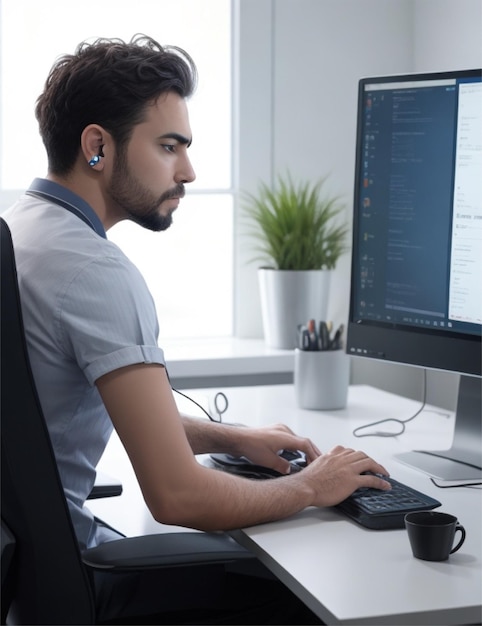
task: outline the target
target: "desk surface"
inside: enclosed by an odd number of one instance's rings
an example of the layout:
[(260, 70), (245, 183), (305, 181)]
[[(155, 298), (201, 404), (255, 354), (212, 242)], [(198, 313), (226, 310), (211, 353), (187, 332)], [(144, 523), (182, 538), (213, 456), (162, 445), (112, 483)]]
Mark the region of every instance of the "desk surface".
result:
[[(482, 615), (482, 492), (477, 488), (437, 489), (427, 476), (397, 461), (394, 454), (414, 448), (442, 449), (450, 447), (454, 418), (444, 413), (425, 411), (408, 425), (405, 435), (394, 438), (354, 438), (352, 432), (356, 426), (387, 417), (408, 418), (418, 407), (417, 403), (370, 387), (356, 386), (350, 388), (347, 408), (339, 411), (323, 412), (301, 410), (296, 407), (293, 387), (288, 385), (223, 389), (230, 401), (226, 420), (254, 425), (262, 425), (280, 421), (286, 423), (299, 433), (311, 437), (323, 451), (339, 444), (364, 449), (387, 467), (393, 477), (431, 495), (443, 503), (439, 510), (455, 514), (468, 531), (464, 547), (442, 564), (413, 559), (405, 530), (371, 531), (355, 524), (333, 509), (310, 508), (286, 520), (239, 530), (232, 533), (236, 540), (249, 548), (327, 624), (449, 624), (480, 623)], [(123, 481), (124, 495), (107, 501), (95, 501), (89, 504), (93, 511), (127, 534), (147, 534), (171, 529), (153, 521), (144, 504), (128, 461), (117, 439), (113, 437), (99, 467)], [(217, 389), (192, 391), (191, 395), (207, 407)], [(180, 405), (183, 410), (191, 410), (181, 398)]]

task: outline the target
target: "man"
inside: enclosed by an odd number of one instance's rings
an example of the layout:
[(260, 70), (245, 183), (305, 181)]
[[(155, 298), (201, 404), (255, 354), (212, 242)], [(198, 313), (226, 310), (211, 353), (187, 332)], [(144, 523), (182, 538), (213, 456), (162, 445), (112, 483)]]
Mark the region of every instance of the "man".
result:
[[(119, 40), (102, 40), (79, 46), (74, 55), (64, 56), (53, 66), (35, 110), (48, 158), (48, 178), (35, 180), (27, 192), (5, 215), (13, 236), (28, 345), (33, 371), (80, 547), (88, 547), (119, 536), (96, 521), (83, 504), (95, 480), (95, 468), (114, 427), (131, 460), (148, 507), (156, 521), (207, 530), (225, 530), (280, 519), (310, 506), (332, 506), (361, 486), (389, 489), (388, 482), (363, 472), (386, 474), (387, 470), (361, 452), (338, 447), (322, 455), (314, 443), (279, 425), (260, 429), (242, 428), (179, 415), (169, 382), (162, 351), (157, 344), (158, 327), (155, 308), (143, 278), (122, 252), (106, 238), (106, 230), (125, 218), (156, 232), (168, 228), (188, 183), (196, 178), (188, 156), (191, 134), (186, 101), (195, 89), (196, 69), (190, 57), (177, 47), (163, 48), (151, 39), (140, 35), (127, 44)], [(305, 452), (309, 465), (300, 473), (275, 481), (252, 481), (204, 467), (196, 461), (195, 453), (228, 452), (287, 473), (290, 465), (276, 453), (282, 449), (297, 449)]]

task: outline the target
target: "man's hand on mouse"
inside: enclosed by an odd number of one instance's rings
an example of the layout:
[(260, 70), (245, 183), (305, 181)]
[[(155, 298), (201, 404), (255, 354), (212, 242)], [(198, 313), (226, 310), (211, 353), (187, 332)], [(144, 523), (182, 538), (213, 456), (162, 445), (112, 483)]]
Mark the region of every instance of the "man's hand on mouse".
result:
[(281, 457), (279, 453), (282, 450), (298, 450), (305, 453), (308, 465), (322, 454), (317, 447), (310, 439), (298, 436), (284, 424), (275, 424), (257, 428), (244, 428), (240, 430), (237, 445), (237, 449), (233, 454), (247, 457), (252, 463), (273, 469), (282, 474), (289, 474), (291, 467), (289, 461)]

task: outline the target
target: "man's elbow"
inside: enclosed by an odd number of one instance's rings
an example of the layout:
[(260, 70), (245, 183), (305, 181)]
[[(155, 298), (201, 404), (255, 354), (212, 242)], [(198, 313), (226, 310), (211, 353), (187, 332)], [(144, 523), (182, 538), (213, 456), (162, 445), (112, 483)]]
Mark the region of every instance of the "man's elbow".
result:
[(151, 514), (156, 521), (161, 524), (179, 526), (204, 531), (213, 531), (222, 530), (219, 526), (215, 512), (207, 513), (206, 508), (200, 505), (196, 498), (183, 497), (175, 493), (170, 495), (166, 494), (147, 503), (149, 509)]

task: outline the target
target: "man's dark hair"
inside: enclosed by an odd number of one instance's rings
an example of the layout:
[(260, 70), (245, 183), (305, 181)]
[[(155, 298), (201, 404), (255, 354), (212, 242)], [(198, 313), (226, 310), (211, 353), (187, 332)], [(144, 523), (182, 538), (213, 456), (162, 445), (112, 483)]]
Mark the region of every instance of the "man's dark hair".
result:
[(151, 38), (144, 35), (135, 35), (128, 44), (120, 39), (99, 39), (91, 43), (84, 42), (78, 45), (75, 54), (62, 56), (51, 70), (42, 93), (38, 98), (35, 111), (43, 141), (47, 151), (50, 172), (63, 176), (72, 169), (78, 156), (81, 135), (85, 127), (92, 123), (99, 124), (112, 135), (117, 147), (122, 148), (129, 139), (134, 126), (143, 121), (147, 107), (158, 99), (160, 95), (172, 91), (184, 98), (190, 97), (195, 89), (197, 77), (196, 67), (190, 56), (183, 49), (173, 46), (162, 46)]

